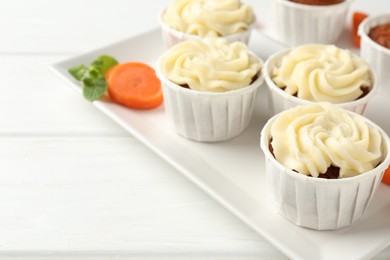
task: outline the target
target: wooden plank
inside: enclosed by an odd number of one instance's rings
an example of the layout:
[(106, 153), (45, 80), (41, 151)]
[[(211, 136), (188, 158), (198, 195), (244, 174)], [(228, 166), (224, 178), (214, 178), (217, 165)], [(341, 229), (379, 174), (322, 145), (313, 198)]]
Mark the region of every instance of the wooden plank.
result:
[(81, 252), (99, 253), (110, 252), (151, 255), (162, 254), (189, 254), (209, 256), (267, 256), (280, 259), (285, 258), (280, 252), (248, 228), (233, 216), (179, 174), (140, 143), (130, 138), (114, 137), (80, 138), (76, 137), (52, 138), (9, 138), (0, 138), (0, 164), (3, 170), (0, 176), (0, 255), (18, 254), (18, 250), (25, 252), (53, 252), (57, 250), (64, 253)]
[(13, 1), (0, 1), (0, 53), (80, 53), (113, 42), (158, 26), (157, 18), (159, 13), (167, 3), (166, 1), (144, 0), (140, 3), (133, 1), (121, 0), (99, 1), (85, 0), (81, 1), (75, 0), (59, 1), (37, 0), (31, 1), (21, 0)]
[[(99, 1), (85, 0), (81, 1), (15, 0), (11, 1), (0, 1), (0, 51), (2, 78), (2, 93), (0, 100), (0, 160), (0, 258), (8, 260), (10, 255), (25, 257), (37, 252), (47, 254), (57, 249), (67, 255), (87, 254), (104, 255), (109, 251), (113, 255), (127, 254), (135, 256), (145, 255), (156, 256), (165, 255), (188, 256), (201, 254), (212, 259), (253, 258), (284, 259), (283, 255), (219, 206), (141, 144), (133, 139), (89, 104), (73, 93), (47, 69), (48, 65), (71, 54), (86, 51), (157, 26), (156, 16), (167, 1), (143, 0), (141, 6), (140, 2), (123, 0)], [(371, 12), (376, 3), (372, 1), (357, 1), (360, 10)], [(386, 248), (376, 259), (390, 259), (390, 248)], [(264, 2), (249, 1), (259, 10)]]
[[(163, 8), (168, 5), (171, 1), (142, 0), (142, 2), (122, 0), (99, 1), (87, 0), (74, 0), (60, 1), (38, 0), (31, 1), (25, 0), (14, 0), (12, 1), (0, 1), (0, 53), (74, 53), (79, 53), (102, 46), (158, 26), (158, 17)], [(382, 0), (355, 1), (352, 6), (352, 10), (356, 9), (373, 14), (380, 12), (376, 7)], [(269, 2), (265, 0), (245, 0), (252, 5), (258, 15), (264, 14), (268, 16), (269, 8)]]
[(66, 57), (61, 55), (19, 55), (0, 55), (1, 62), (0, 67), (2, 78), (2, 93), (0, 96), (0, 135), (40, 135), (44, 136), (57, 135), (114, 135), (129, 136), (124, 131), (85, 100), (62, 81), (55, 76), (49, 69), (49, 65)]

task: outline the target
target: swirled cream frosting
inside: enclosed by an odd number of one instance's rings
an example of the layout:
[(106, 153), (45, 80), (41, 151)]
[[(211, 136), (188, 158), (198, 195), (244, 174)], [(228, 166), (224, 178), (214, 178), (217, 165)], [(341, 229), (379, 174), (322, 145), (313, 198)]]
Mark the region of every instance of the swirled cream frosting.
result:
[(272, 71), (272, 79), (277, 86), (284, 89), (288, 93), (296, 96), (300, 98), (312, 101), (324, 101), (334, 103), (341, 103), (353, 101), (361, 97), (364, 92), (364, 88), (371, 88), (372, 84), (369, 67), (364, 60), (354, 55), (348, 50), (340, 49), (333, 45), (303, 45), (292, 50), (282, 58), (281, 63)]
[(179, 85), (185, 85), (194, 90), (210, 92), (221, 92), (239, 89), (250, 85), (259, 72), (262, 66), (259, 59), (250, 54), (247, 47), (244, 43), (238, 42), (229, 43), (228, 41), (222, 38), (212, 37), (214, 38), (205, 38), (201, 40), (190, 40), (177, 44), (166, 52), (161, 59), (160, 64), (160, 70), (169, 80)]
[(324, 174), (330, 166), (339, 167), (339, 178), (350, 177), (358, 175), (368, 171), (376, 167), (382, 158), (381, 152), (382, 140), (379, 130), (367, 124), (362, 116), (350, 114), (335, 105), (322, 102), (304, 106), (299, 106), (281, 113), (273, 123), (270, 132), (272, 139), (271, 143), (276, 160), (283, 164), (288, 168), (296, 171), (302, 174), (317, 177), (321, 174)]
[(172, 5), (167, 8), (162, 17), (163, 22), (173, 29), (186, 33), (196, 35), (203, 37), (208, 36), (224, 36), (241, 32), (247, 30), (249, 26), (254, 20), (254, 15), (251, 7), (246, 4), (242, 4), (240, 0), (175, 0)]

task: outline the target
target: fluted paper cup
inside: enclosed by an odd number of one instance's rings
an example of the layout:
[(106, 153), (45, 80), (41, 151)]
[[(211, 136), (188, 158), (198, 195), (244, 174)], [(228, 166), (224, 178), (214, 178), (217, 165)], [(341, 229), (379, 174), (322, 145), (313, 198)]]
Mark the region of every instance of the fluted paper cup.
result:
[[(168, 49), (177, 44), (186, 40), (190, 40), (201, 39), (202, 37), (195, 35), (185, 33), (174, 29), (165, 24), (162, 17), (165, 11), (164, 9), (159, 18), (159, 23), (161, 27), (162, 31), (162, 36), (165, 48)], [(230, 42), (240, 41), (248, 44), (250, 38), (251, 32), (255, 25), (255, 18), (254, 20), (245, 31), (234, 34), (224, 36), (220, 36)]]
[(358, 32), (361, 38), (361, 48), (360, 52), (362, 57), (366, 60), (375, 71), (377, 75), (378, 80), (379, 90), (383, 93), (390, 95), (390, 78), (389, 74), (390, 62), (390, 49), (384, 47), (380, 45), (371, 39), (368, 35), (371, 29), (376, 26), (383, 24), (390, 23), (390, 14), (381, 15), (370, 17), (366, 19), (361, 23), (359, 27)]
[(172, 123), (174, 128), (179, 135), (192, 140), (202, 142), (214, 142), (227, 140), (237, 136), (243, 132), (249, 124), (253, 113), (258, 88), (264, 83), (260, 71), (257, 79), (250, 85), (241, 89), (224, 92), (205, 92), (188, 89), (178, 85), (166, 78), (160, 70), (158, 61), (157, 70), (157, 74), (161, 81), (166, 111)]
[[(299, 105), (305, 105), (310, 104), (314, 102), (296, 97), (286, 92), (279, 87), (275, 84), (271, 77), (273, 69), (280, 66), (280, 64), (284, 56), (288, 54), (292, 49), (287, 49), (279, 52), (270, 57), (265, 63), (263, 70), (263, 75), (266, 83), (268, 87), (268, 91), (269, 113), (272, 116), (278, 113), (291, 108), (295, 107)], [(375, 94), (378, 88), (377, 80), (376, 79), (376, 75), (372, 69), (370, 69), (370, 73), (371, 77), (373, 83), (369, 92), (366, 96), (350, 102), (334, 104), (343, 108), (356, 113), (363, 115), (368, 103), (372, 98)]]
[(272, 0), (272, 17), (273, 29), (278, 40), (290, 46), (294, 46), (307, 43), (325, 43), (323, 44), (335, 43), (344, 29), (348, 10), (353, 0), (346, 0), (343, 2), (338, 4), (323, 6), (315, 6), (295, 3), (287, 0)]
[(390, 162), (390, 157), (389, 150), (390, 144), (389, 139), (385, 132), (372, 122), (367, 119), (364, 120), (370, 125), (380, 130), (383, 142), (382, 151), (382, 161), (377, 167), (372, 170), (357, 176), (339, 179), (326, 179), (310, 177), (295, 172), (287, 168), (276, 160), (269, 150), (270, 134), (270, 129), (272, 124), (278, 115), (276, 115), (267, 122), (261, 133), (260, 145), (265, 155), (266, 165), (266, 173), (268, 185), (275, 201), (276, 210), (284, 217), (291, 222), (299, 226), (319, 230), (334, 230), (349, 226), (358, 221), (366, 211), (368, 206), (380, 184), (384, 172)]

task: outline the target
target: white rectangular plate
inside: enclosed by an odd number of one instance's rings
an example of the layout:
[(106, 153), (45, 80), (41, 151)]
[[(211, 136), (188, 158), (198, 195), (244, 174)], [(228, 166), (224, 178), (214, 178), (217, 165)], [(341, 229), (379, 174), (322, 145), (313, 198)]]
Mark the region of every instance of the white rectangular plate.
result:
[[(335, 231), (315, 231), (296, 226), (287, 221), (276, 213), (265, 182), (265, 172), (264, 157), (259, 147), (260, 130), (268, 118), (267, 111), (266, 88), (264, 84), (260, 90), (253, 118), (249, 127), (242, 135), (230, 141), (215, 143), (199, 143), (187, 140), (177, 135), (171, 127), (164, 110), (163, 106), (154, 110), (144, 111), (128, 109), (108, 101), (95, 101), (94, 105), (159, 155), (253, 229), (290, 257), (300, 259), (356, 259), (372, 257), (390, 244), (390, 187), (382, 184), (368, 211), (362, 220), (351, 227)], [(99, 55), (106, 54), (116, 57), (120, 62), (133, 61), (141, 61), (153, 66), (158, 57), (164, 52), (159, 30), (158, 29), (127, 39), (111, 45), (52, 65), (55, 72), (80, 94), (82, 92), (81, 85), (66, 72), (69, 67), (80, 64), (88, 64)], [(371, 103), (367, 112), (368, 117), (383, 127), (388, 134), (390, 131), (390, 122), (381, 115), (381, 111), (390, 111), (389, 99), (379, 94)], [(264, 60), (270, 55), (284, 47), (254, 31), (249, 47)]]

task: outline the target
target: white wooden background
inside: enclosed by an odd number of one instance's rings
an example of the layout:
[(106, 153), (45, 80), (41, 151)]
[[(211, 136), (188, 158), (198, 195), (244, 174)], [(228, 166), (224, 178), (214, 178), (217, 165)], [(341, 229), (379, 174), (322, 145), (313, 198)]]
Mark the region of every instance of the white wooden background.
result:
[[(0, 258), (40, 259), (44, 256), (48, 258), (97, 259), (110, 258), (155, 259), (203, 258), (218, 259), (287, 259), (280, 251), (252, 231), (183, 177), (174, 169), (72, 91), (49, 71), (49, 65), (57, 61), (147, 30), (157, 26), (157, 14), (171, 1), (155, 0), (70, 0), (62, 1), (40, 0), (0, 0), (0, 195)], [(389, 3), (385, 3), (387, 10), (377, 7), (383, 0), (357, 0), (353, 8), (375, 13), (390, 11)], [(266, 0), (253, 0), (248, 2), (261, 11), (261, 7), (270, 3)], [(390, 259), (390, 248), (386, 248), (376, 259)]]

